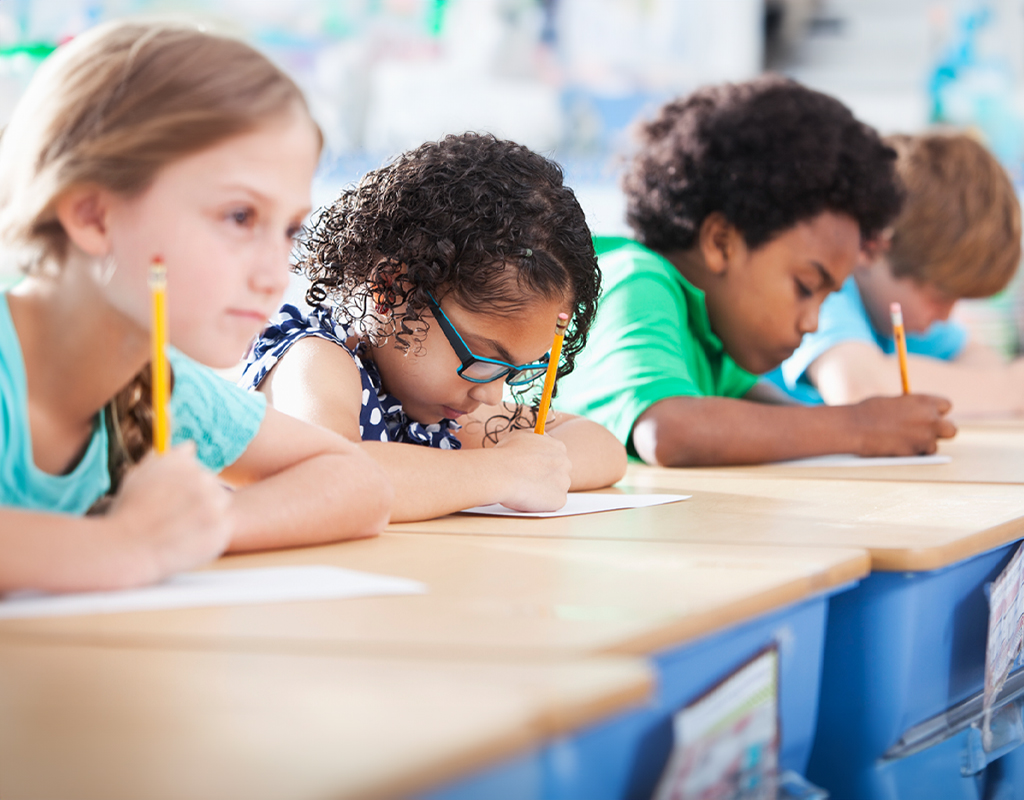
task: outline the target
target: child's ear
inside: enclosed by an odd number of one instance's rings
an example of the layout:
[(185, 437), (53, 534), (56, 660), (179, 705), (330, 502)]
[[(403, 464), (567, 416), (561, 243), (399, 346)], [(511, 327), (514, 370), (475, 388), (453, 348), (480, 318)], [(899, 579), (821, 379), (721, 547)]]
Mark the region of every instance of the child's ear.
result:
[(891, 248), (894, 230), (891, 226), (882, 231), (874, 238), (865, 240), (862, 244), (860, 256), (857, 265), (857, 269), (862, 270), (868, 269), (880, 263), (887, 263), (886, 255)]
[(739, 250), (743, 245), (743, 239), (737, 228), (731, 223), (719, 212), (712, 212), (701, 223), (698, 242), (706, 266), (709, 272), (718, 275), (724, 274), (730, 264), (737, 257)]
[(87, 254), (94, 256), (103, 256), (108, 254), (110, 246), (107, 223), (109, 193), (97, 186), (81, 186), (68, 189), (56, 201), (55, 209), (58, 220), (71, 241)]

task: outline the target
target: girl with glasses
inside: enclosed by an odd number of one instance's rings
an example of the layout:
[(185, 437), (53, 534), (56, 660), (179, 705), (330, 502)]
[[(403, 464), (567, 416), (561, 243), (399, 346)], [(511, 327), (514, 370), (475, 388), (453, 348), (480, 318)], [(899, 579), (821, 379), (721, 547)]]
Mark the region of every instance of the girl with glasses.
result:
[(422, 145), (350, 187), (300, 235), (301, 258), (296, 269), (312, 282), (306, 296), (309, 312), (286, 304), (251, 350), (241, 384), (265, 393), (274, 407), (357, 440), (390, 473), (397, 489), (392, 521), (426, 519), (480, 504), (499, 503), (518, 510), (554, 510), (564, 505), (567, 491), (606, 487), (620, 478), (625, 470), (625, 450), (602, 426), (567, 414), (553, 414), (547, 422), (548, 436), (532, 432), (557, 315), (565, 312), (573, 318), (563, 343), (559, 375), (568, 374), (586, 341), (601, 282), (590, 234), (580, 207), (557, 165), (522, 146), (486, 135), (466, 134)]

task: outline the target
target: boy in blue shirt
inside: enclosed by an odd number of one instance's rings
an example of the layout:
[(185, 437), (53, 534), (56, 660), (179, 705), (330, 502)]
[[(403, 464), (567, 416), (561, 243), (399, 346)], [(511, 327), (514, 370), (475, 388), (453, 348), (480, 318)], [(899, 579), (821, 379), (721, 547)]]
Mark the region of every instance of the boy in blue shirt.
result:
[(823, 304), (817, 331), (806, 336), (797, 351), (769, 378), (796, 399), (812, 403), (845, 404), (878, 394), (899, 394), (900, 381), (889, 315), (890, 303), (900, 302), (908, 335), (909, 371), (914, 390), (939, 393), (951, 400), (959, 416), (1024, 414), (1024, 359), (1006, 363), (981, 343), (971, 341), (962, 325), (948, 319), (958, 297), (986, 297), (1004, 288), (1014, 274), (1021, 256), (1021, 213), (1012, 183), (994, 157), (980, 143), (965, 135), (893, 136), (886, 141), (898, 151), (897, 170), (908, 193), (905, 204), (893, 227), (884, 231), (843, 287)]

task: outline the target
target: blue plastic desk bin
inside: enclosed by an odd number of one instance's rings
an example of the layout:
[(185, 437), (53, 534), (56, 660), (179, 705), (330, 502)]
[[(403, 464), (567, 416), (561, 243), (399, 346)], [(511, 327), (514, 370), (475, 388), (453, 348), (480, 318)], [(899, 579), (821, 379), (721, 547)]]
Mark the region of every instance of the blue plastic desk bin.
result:
[(417, 795), (416, 800), (511, 800), (529, 800), (534, 797), (538, 800), (544, 796), (543, 780), (540, 753), (534, 749), (528, 752), (489, 768), (450, 783), (425, 794)]
[(958, 715), (970, 715), (968, 706), (983, 688), (989, 604), (983, 586), (999, 575), (1018, 545), (1008, 545), (943, 569), (916, 573), (874, 572), (855, 589), (833, 599), (829, 609), (817, 734), (807, 773), (810, 780), (828, 790), (836, 800), (935, 800), (978, 800), (1024, 798), (1024, 782), (1017, 781), (1024, 768), (1010, 713), (1002, 721), (1006, 735), (1000, 748), (984, 754), (976, 727), (950, 725), (944, 733), (938, 729)]
[(803, 775), (810, 755), (815, 728), (828, 597), (821, 596), (758, 618), (722, 632), (653, 656), (659, 684), (651, 705), (585, 729), (575, 736), (551, 744), (544, 752), (546, 800), (595, 800), (651, 797), (672, 749), (672, 715), (773, 642), (779, 646), (780, 727), (781, 731), (780, 768)]
[[(521, 800), (616, 800), (651, 797), (670, 754), (672, 743), (672, 718), (675, 713), (770, 644), (777, 643), (779, 650), (780, 733), (780, 770), (804, 775), (814, 736), (829, 597), (822, 595), (651, 657), (659, 683), (653, 700), (645, 707), (628, 712), (547, 744), (541, 751), (461, 779), (424, 796), (419, 800), (468, 800), (472, 798), (514, 798)], [(779, 797), (809, 798), (821, 797), (795, 776)]]

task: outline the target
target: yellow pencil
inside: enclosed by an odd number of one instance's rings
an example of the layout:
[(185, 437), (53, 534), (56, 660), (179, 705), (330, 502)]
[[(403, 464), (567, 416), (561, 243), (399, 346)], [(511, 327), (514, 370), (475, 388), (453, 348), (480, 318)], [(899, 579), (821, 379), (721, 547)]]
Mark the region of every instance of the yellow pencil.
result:
[(157, 256), (152, 261), (149, 273), (149, 284), (152, 302), (151, 359), (152, 401), (154, 415), (153, 446), (157, 453), (165, 453), (168, 447), (170, 438), (170, 424), (168, 411), (170, 374), (166, 353), (168, 330), (166, 299), (166, 269), (161, 257)]
[(890, 307), (894, 339), (899, 362), (902, 390), (905, 395), (911, 393), (909, 381), (906, 337), (903, 322), (901, 305), (897, 302), (893, 302)]
[(561, 312), (556, 323), (556, 328), (548, 365), (534, 433), (544, 434), (546, 420), (555, 383), (563, 340), (569, 321), (569, 316)]

